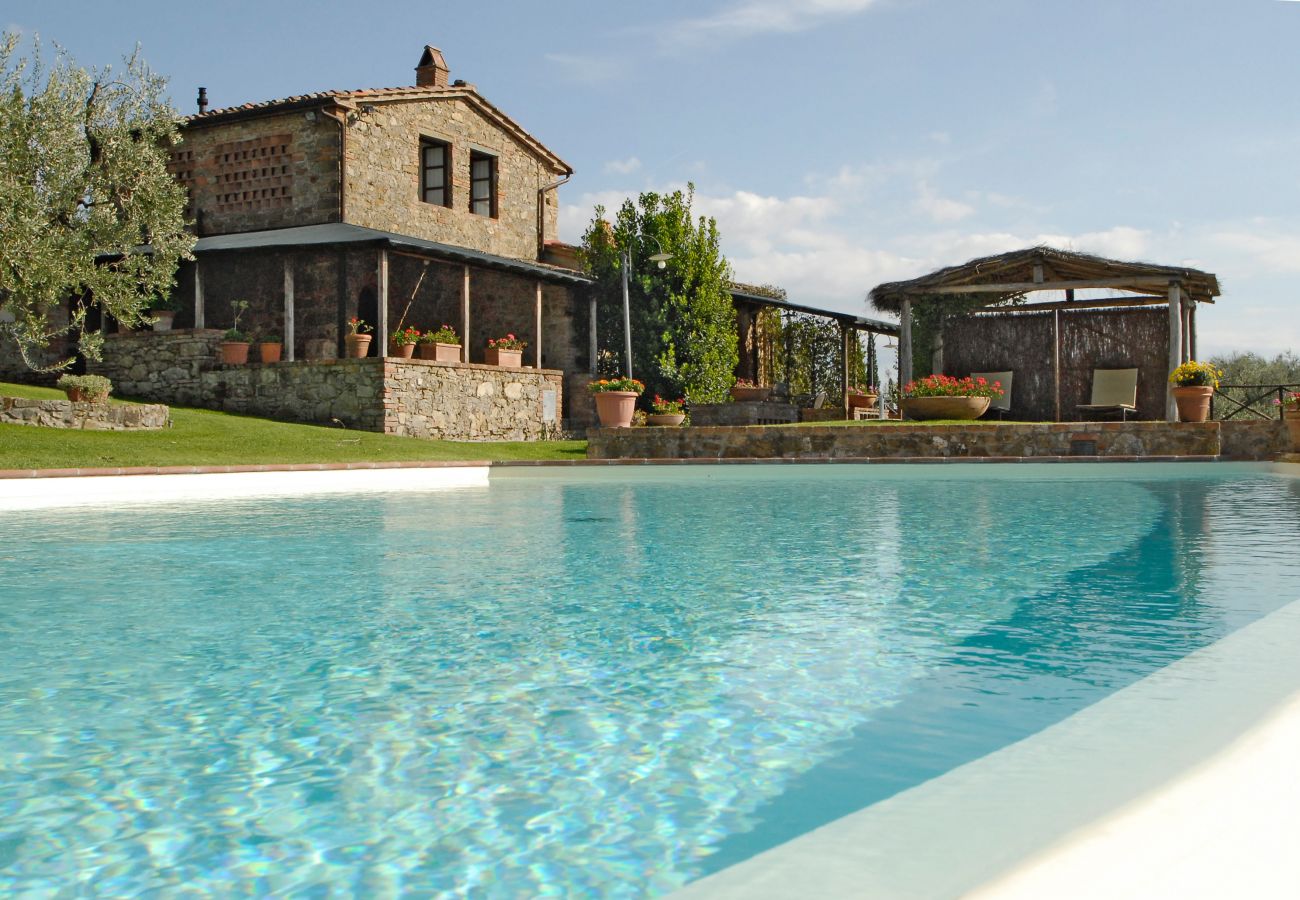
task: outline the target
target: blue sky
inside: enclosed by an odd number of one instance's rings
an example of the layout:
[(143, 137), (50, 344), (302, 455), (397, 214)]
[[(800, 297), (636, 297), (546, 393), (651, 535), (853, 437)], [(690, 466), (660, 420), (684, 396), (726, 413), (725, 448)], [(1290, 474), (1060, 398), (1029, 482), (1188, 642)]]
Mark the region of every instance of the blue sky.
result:
[(139, 42), (150, 65), (170, 78), (177, 107), (188, 112), (201, 83), (216, 107), (318, 90), (410, 84), (423, 43), (441, 47), (454, 77), (466, 79), (576, 168), (562, 194), (561, 237), (576, 241), (598, 201), (612, 207), (630, 194), (696, 184), (698, 209), (716, 217), (738, 280), (783, 285), (798, 302), (872, 315), (863, 298), (872, 285), (1039, 241), (1104, 255), (1200, 267), (1218, 273), (1225, 292), (1217, 305), (1197, 313), (1201, 355), (1243, 348), (1271, 353), (1300, 346), (1300, 2), (1267, 0), (707, 0), (637, 4), (581, 2), (436, 4), (432, 3), (238, 2), (192, 5), (139, 0), (122, 4), (48, 1), (3, 6), (0, 23), (63, 45), (83, 65), (114, 62)]

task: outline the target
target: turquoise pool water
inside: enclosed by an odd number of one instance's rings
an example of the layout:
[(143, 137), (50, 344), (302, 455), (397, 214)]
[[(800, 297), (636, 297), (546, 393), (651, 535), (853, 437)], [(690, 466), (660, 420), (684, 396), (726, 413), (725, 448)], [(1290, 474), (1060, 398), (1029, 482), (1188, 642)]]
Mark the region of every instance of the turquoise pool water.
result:
[(1148, 466), (683, 468), (495, 478), (490, 489), (0, 515), (0, 893), (134, 895), (188, 888), (207, 894), (575, 896), (654, 896), (1028, 735), (1300, 595), (1300, 480), (1224, 467)]

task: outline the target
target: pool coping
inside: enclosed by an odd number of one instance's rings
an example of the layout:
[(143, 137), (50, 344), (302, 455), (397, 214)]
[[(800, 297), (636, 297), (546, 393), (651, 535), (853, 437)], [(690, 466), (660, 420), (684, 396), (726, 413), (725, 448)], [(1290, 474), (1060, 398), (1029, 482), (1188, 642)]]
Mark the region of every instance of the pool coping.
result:
[(481, 467), (497, 468), (522, 467), (580, 467), (734, 465), (871, 464), (875, 465), (942, 464), (1124, 463), (1217, 462), (1269, 462), (1210, 455), (1188, 456), (1098, 456), (968, 457), (919, 456), (913, 457), (801, 457), (673, 458), (646, 458), (542, 460), (371, 461), (335, 463), (248, 464), (204, 466), (75, 467), (36, 469), (0, 469), (0, 480), (115, 476), (223, 474), (257, 472), (339, 471)]
[(1299, 599), (1115, 693), (1039, 733), (690, 884), (672, 897), (758, 900), (802, 896), (1039, 898), (1073, 896), (1275, 896), (1281, 885), (1294, 884), (1293, 848), (1300, 840), (1300, 782), (1292, 771), (1300, 740), (1300, 611)]

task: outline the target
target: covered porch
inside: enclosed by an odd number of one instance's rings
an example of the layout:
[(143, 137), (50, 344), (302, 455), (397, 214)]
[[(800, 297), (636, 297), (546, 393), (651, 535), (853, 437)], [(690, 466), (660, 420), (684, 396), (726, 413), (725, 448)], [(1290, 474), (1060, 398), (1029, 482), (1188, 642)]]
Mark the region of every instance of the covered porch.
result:
[[(1063, 420), (1077, 418), (1076, 407), (1087, 402), (1095, 369), (1138, 369), (1138, 416), (1177, 422), (1177, 412), (1168, 382), (1170, 372), (1196, 355), (1196, 306), (1212, 302), (1221, 293), (1216, 275), (1191, 268), (1127, 262), (1040, 246), (970, 261), (907, 281), (878, 284), (868, 295), (875, 309), (900, 315), (899, 364), (901, 384), (920, 374), (968, 375), (973, 371), (1014, 371), (1012, 407), (1024, 418)], [(929, 360), (917, 360), (914, 328), (924, 329)], [(1041, 302), (1027, 302), (1029, 293), (1056, 292)]]

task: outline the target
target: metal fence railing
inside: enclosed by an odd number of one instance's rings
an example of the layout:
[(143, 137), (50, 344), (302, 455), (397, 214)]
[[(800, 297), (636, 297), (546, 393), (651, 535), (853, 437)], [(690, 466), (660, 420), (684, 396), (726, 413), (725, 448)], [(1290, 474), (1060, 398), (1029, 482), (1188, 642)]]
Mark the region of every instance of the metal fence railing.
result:
[(1210, 417), (1214, 419), (1227, 420), (1235, 417), (1272, 419), (1282, 417), (1281, 402), (1287, 394), (1300, 391), (1300, 384), (1270, 384), (1236, 385), (1220, 384), (1212, 396)]

